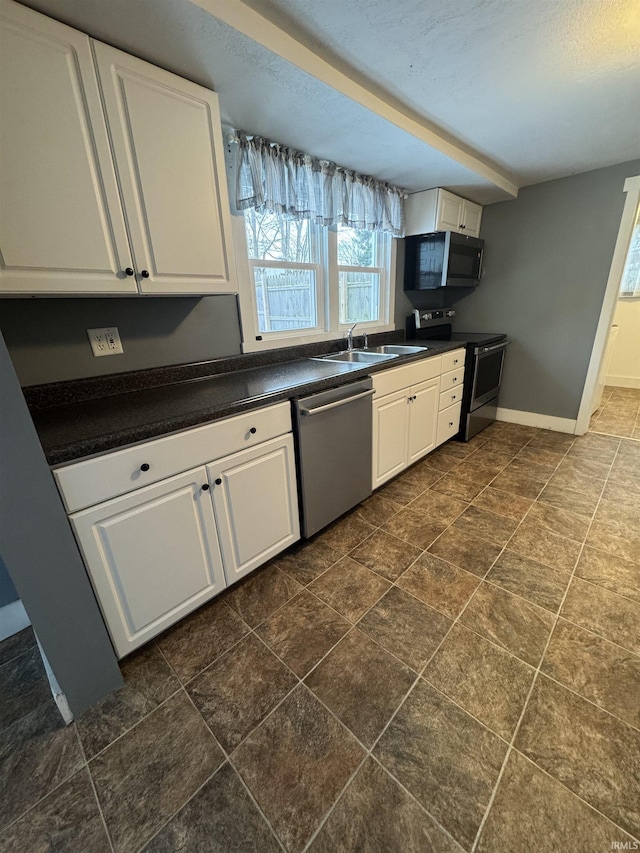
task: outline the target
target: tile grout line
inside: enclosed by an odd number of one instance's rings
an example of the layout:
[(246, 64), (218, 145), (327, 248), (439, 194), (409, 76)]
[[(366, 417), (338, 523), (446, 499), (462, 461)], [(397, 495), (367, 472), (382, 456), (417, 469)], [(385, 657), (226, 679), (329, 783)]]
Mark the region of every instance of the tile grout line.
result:
[(13, 827), (17, 823), (24, 818), (45, 800), (73, 778), (78, 773), (83, 769), (89, 766), (85, 763), (81, 763), (77, 768), (66, 776), (57, 784), (53, 787), (44, 795), (8, 823), (4, 825), (0, 825), (0, 833), (4, 833)]
[(108, 841), (111, 853), (115, 853), (115, 847), (103, 811), (89, 764), (86, 757), (86, 753), (84, 749), (78, 728), (74, 722), (75, 732), (81, 754), (84, 760), (86, 768), (93, 794), (98, 810)]
[(575, 797), (582, 803), (609, 823), (614, 827), (635, 840), (639, 840), (628, 831), (621, 827), (610, 818), (561, 781), (553, 776), (546, 770), (538, 765), (530, 758), (515, 747), (511, 750), (515, 752), (544, 775)]
[[(458, 621), (466, 609), (475, 594), (475, 589), (474, 592), (471, 596), (455, 619), (452, 620), (451, 624), (430, 656), (418, 673), (408, 691), (400, 701), (398, 706), (374, 741), (370, 749), (368, 749), (367, 754), (377, 761), (377, 760), (373, 755), (373, 751), (376, 747), (385, 733), (408, 698), (413, 691), (416, 685), (419, 683), (426, 668), (437, 653), (447, 638), (454, 626)], [(333, 811), (338, 801), (337, 799), (323, 818), (312, 837), (308, 843), (310, 844), (320, 831), (322, 827), (326, 822)], [(440, 826), (439, 822), (432, 816), (424, 806), (420, 806), (430, 818), (439, 826)], [(386, 768), (384, 768), (394, 781), (404, 789), (404, 788), (394, 775)], [(482, 578), (480, 575), (480, 580), (478, 587), (486, 575), (490, 571), (491, 566)], [(448, 831), (444, 830), (448, 835), (449, 835)], [(304, 848), (306, 850), (308, 846)]]
[[(341, 614), (332, 607), (325, 602), (316, 595), (313, 591), (309, 589), (309, 585), (314, 582), (312, 581), (307, 585), (301, 585), (302, 588), (290, 599), (286, 602), (279, 608), (278, 608), (271, 614), (259, 623), (253, 628), (249, 626), (247, 626), (249, 630), (249, 632), (254, 634), (259, 641), (273, 654), (279, 659), (277, 660), (282, 660), (277, 654), (277, 653), (273, 651), (263, 639), (263, 638), (259, 636), (256, 632), (256, 630), (261, 624), (272, 616), (284, 607), (290, 602), (296, 598), (302, 591), (304, 589), (308, 589), (311, 594), (316, 598), (323, 604), (331, 609), (335, 612), (342, 618), (344, 618), (342, 614)], [(370, 755), (373, 749), (384, 732), (384, 730), (376, 740), (371, 748), (371, 750), (366, 750), (366, 747), (365, 750), (366, 752), (365, 757), (358, 767), (354, 772), (351, 777), (346, 784), (343, 789), (335, 800), (333, 805), (329, 811), (325, 816), (318, 827), (317, 827), (316, 831), (308, 843), (310, 844), (315, 836), (320, 830), (322, 826), (337, 803), (341, 798), (344, 792), (349, 786), (352, 780), (355, 776), (366, 759), (367, 755)], [(360, 619), (364, 618), (364, 615), (371, 609), (378, 603), (379, 603), (380, 599), (377, 600), (377, 601), (373, 603), (369, 609), (359, 618), (358, 622), (354, 623), (351, 623), (351, 624), (347, 631), (327, 652), (312, 668), (309, 672), (305, 674), (304, 678), (306, 678), (310, 673), (314, 671), (316, 667), (320, 665), (320, 664), (324, 659), (335, 647), (341, 641), (358, 626)], [(243, 740), (242, 742), (254, 732), (276, 709), (283, 702), (299, 685), (304, 683), (304, 679), (300, 679), (288, 666), (284, 661), (282, 661), (283, 665), (285, 665), (289, 671), (291, 671), (294, 676), (297, 680), (297, 684), (293, 687), (291, 691), (289, 691), (283, 699), (275, 706), (274, 707), (266, 717), (257, 724), (246, 736)], [(335, 565), (339, 560), (345, 558), (343, 557), (347, 556), (354, 550), (362, 544), (362, 541), (366, 541), (376, 530), (380, 530), (381, 528), (389, 519), (384, 519), (386, 520), (382, 522), (382, 524), (376, 527), (372, 525), (373, 529), (371, 533), (366, 536), (365, 539), (360, 542), (352, 549), (344, 555), (341, 555), (337, 561), (333, 563), (329, 566), (319, 575), (317, 576), (319, 577)], [(421, 675), (424, 671), (424, 670), (430, 661), (437, 652), (440, 646), (445, 639), (449, 632), (448, 630), (447, 634), (443, 637), (441, 642), (434, 652), (431, 657), (427, 662), (422, 668), (417, 677), (414, 681), (410, 689), (406, 695), (401, 701), (399, 707), (401, 707), (404, 703), (409, 694), (414, 688), (415, 684), (418, 683), (419, 679), (424, 676)], [(337, 719), (341, 726), (347, 730), (352, 736), (354, 734), (346, 727), (344, 725), (335, 715), (319, 698), (320, 697), (315, 697), (315, 693), (312, 692), (312, 695), (321, 702), (321, 703), (331, 715)], [(234, 644), (234, 646), (227, 650), (221, 655), (213, 661), (207, 667), (203, 668), (206, 669), (210, 666), (217, 661), (226, 654), (228, 654), (235, 646), (236, 645), (248, 636), (249, 635), (244, 635), (244, 637), (239, 640), (238, 643)], [(428, 549), (423, 549), (416, 559), (404, 570), (402, 574), (410, 568), (427, 550)], [(376, 644), (378, 645), (386, 652), (390, 654), (400, 663), (404, 666), (406, 666), (406, 664), (394, 655), (387, 650), (382, 646), (379, 645), (381, 644)], [(457, 620), (462, 614), (466, 608), (466, 604), (465, 607), (454, 621), (451, 626), (450, 630), (453, 626)], [(486, 579), (486, 575), (491, 570), (489, 569), (485, 575), (484, 577), (479, 576), (475, 576), (480, 578), (480, 582), (481, 584), (484, 579)], [(235, 768), (235, 766), (230, 758), (228, 758), (229, 762), (230, 762), (231, 766), (233, 766), (236, 773), (238, 772)], [(455, 520), (460, 516), (456, 516), (456, 518), (450, 523), (449, 527), (452, 526), (455, 521)], [(487, 487), (488, 489), (489, 484), (488, 483), (482, 490), (479, 494), (481, 494)], [(395, 712), (394, 714), (385, 728), (386, 730), (386, 728), (391, 721), (395, 715)], [(481, 721), (477, 721), (486, 728), (487, 728)], [(206, 719), (205, 721), (205, 725), (206, 724), (208, 729), (211, 731), (209, 726), (206, 723)], [(432, 487), (428, 487), (428, 488), (424, 490), (425, 492), (429, 490)], [(401, 511), (402, 507), (394, 514), (394, 515)], [(395, 585), (395, 581), (390, 583), (392, 586)], [(464, 708), (462, 708), (463, 712), (468, 713)], [(186, 685), (186, 683), (191, 683), (187, 681), (183, 687), (183, 690)], [(369, 569), (370, 571), (374, 571), (375, 574), (379, 574), (373, 570)], [(386, 592), (380, 597), (381, 599), (386, 593)], [(373, 640), (373, 638), (369, 638), (371, 639), (375, 644), (375, 640)], [(223, 750), (223, 752), (226, 756), (226, 751)], [(309, 688), (305, 685), (306, 689), (309, 690)], [(215, 739), (215, 736), (212, 731), (212, 735), (213, 735)], [(359, 739), (355, 739), (360, 743)], [(234, 611), (238, 616), (237, 611)], [(379, 575), (383, 578), (385, 576)], [(428, 813), (425, 809), (424, 811), (428, 814)], [(468, 600), (470, 601), (473, 596)], [(198, 675), (199, 674), (205, 670), (202, 670)], [(192, 702), (190, 695), (189, 698)], [(389, 578), (385, 578), (386, 581)], [(420, 601), (420, 598), (416, 600)], [(472, 717), (473, 719), (473, 715), (469, 715)], [(490, 729), (489, 729), (489, 731), (494, 731)], [(395, 537), (393, 538), (398, 538), (399, 539), (399, 537)], [(398, 540), (400, 541), (404, 541), (405, 540)], [(448, 696), (449, 701), (453, 701), (451, 700), (450, 700)], [(535, 675), (534, 677), (534, 682), (535, 680)], [(392, 776), (392, 778), (394, 778), (395, 779), (396, 778)], [(242, 779), (243, 783), (244, 785), (244, 779), (243, 781)], [(427, 548), (429, 547), (431, 546), (427, 546)], [(198, 676), (194, 676), (194, 678), (196, 677)], [(454, 704), (458, 704), (456, 703), (454, 702)], [(216, 737), (216, 741), (217, 743), (217, 739)], [(395, 780), (396, 782), (399, 780)], [(424, 494), (424, 491), (423, 493), (420, 494)], [(393, 537), (393, 534), (389, 534), (392, 535)], [(402, 575), (398, 576), (401, 577)], [(504, 740), (503, 738), (500, 739)], [(183, 808), (184, 806), (180, 807)], [(261, 809), (260, 812), (262, 813)], [(431, 815), (428, 816), (432, 817)], [(399, 708), (396, 711), (397, 714), (397, 711)], [(565, 455), (566, 457), (566, 452)], [(474, 454), (469, 454), (472, 455)], [(437, 482), (440, 480), (436, 481)], [(364, 567), (367, 568), (369, 567)], [(554, 567), (549, 567), (552, 568)], [(396, 579), (397, 580), (400, 578)], [(468, 601), (467, 604), (469, 603)], [(349, 621), (351, 620), (346, 620)], [(502, 650), (505, 651), (507, 650)], [(185, 691), (186, 693), (186, 688)], [(440, 692), (442, 691), (437, 691)], [(442, 694), (445, 695), (447, 694)], [(457, 706), (460, 707), (462, 706)], [(400, 786), (403, 787), (405, 786)], [(172, 819), (171, 817), (170, 820)]]
[(235, 774), (239, 779), (262, 818), (266, 823), (283, 853), (287, 853), (275, 831), (257, 803), (235, 767), (232, 763), (229, 755), (212, 730), (204, 717), (193, 701), (192, 697), (188, 693), (183, 686), (183, 688), (188, 700), (204, 724), (207, 730), (220, 750), (223, 756), (223, 760), (207, 778), (191, 795), (153, 834), (150, 838), (146, 839), (142, 846), (137, 848), (136, 853), (141, 853), (148, 844), (162, 832), (181, 811), (189, 804), (223, 767), (225, 763), (229, 764)]
[[(528, 709), (530, 700), (538, 680), (542, 666), (557, 625), (563, 607), (574, 577), (576, 569), (585, 546), (593, 521), (593, 517), (589, 524), (585, 540), (578, 554), (559, 608), (550, 631), (528, 692), (520, 715), (512, 736), (503, 762), (472, 846), (471, 853), (476, 850), (489, 815), (496, 797), (511, 753), (515, 747), (515, 742), (523, 720)], [(602, 485), (599, 499), (596, 508), (596, 512), (602, 498), (608, 477), (608, 474)], [(608, 468), (610, 473), (617, 454), (618, 450)]]

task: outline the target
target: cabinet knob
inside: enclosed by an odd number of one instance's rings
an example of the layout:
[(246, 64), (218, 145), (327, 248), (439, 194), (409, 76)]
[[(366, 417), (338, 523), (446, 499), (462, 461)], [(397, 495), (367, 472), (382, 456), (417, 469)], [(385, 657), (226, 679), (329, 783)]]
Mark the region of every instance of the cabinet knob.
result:
[(216, 486), (217, 485), (221, 485), (222, 484), (222, 480), (221, 478), (217, 478), (215, 481)]
[(128, 266), (125, 270), (126, 275), (128, 276), (132, 276), (134, 275), (134, 271), (133, 268), (129, 267)]
[(251, 427), (249, 431), (252, 434), (256, 434), (257, 430), (255, 427)]
[(202, 491), (208, 491), (210, 487), (208, 483), (206, 483), (202, 485)]
[(453, 396), (452, 394), (452, 398), (454, 401), (457, 397), (458, 396), (454, 394)]
[(140, 469), (141, 471), (146, 472), (150, 470), (150, 465), (147, 463), (143, 463), (142, 465), (141, 463)]
[(458, 359), (455, 359), (454, 362), (454, 364), (458, 364)]
[(142, 279), (143, 278), (149, 278), (149, 273), (148, 271), (143, 269), (141, 272)]
[(455, 376), (453, 381), (456, 382), (457, 382), (457, 376)]
[(453, 426), (453, 422), (449, 422), (449, 427), (452, 427)]

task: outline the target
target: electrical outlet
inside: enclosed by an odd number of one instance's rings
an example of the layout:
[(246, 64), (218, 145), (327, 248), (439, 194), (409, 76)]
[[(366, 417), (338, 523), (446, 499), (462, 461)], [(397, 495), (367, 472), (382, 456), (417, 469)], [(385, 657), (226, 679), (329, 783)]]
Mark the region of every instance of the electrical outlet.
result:
[(114, 355), (123, 353), (123, 349), (119, 334), (118, 327), (103, 328), (87, 329), (87, 332), (93, 353), (95, 357)]

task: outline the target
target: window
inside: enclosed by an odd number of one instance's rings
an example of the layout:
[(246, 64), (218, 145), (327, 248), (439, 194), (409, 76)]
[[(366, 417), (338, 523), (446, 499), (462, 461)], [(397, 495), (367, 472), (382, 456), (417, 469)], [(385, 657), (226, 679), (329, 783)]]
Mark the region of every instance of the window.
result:
[(640, 296), (640, 205), (639, 203), (636, 213), (632, 235), (626, 258), (625, 265), (621, 280), (620, 291), (620, 296), (633, 297)]
[(385, 267), (386, 245), (389, 239), (385, 234), (339, 226), (337, 232), (337, 248), (339, 287), (339, 324), (351, 324), (355, 322), (381, 322), (381, 291), (386, 271)]
[[(392, 237), (388, 234), (340, 226), (336, 229), (314, 225), (308, 220), (296, 221), (271, 213), (258, 213), (252, 208), (244, 212), (244, 236), (251, 292), (247, 294), (241, 283), (241, 301), (246, 350), (266, 346), (290, 345), (297, 340), (319, 340), (337, 337), (355, 322), (365, 331), (388, 329), (390, 314), (393, 308), (390, 290)], [(240, 271), (245, 260), (238, 257)], [(244, 250), (239, 244), (238, 255)]]
[(250, 271), (254, 289), (258, 332), (264, 334), (300, 329), (319, 329), (322, 325), (322, 271), (317, 230), (307, 221), (287, 220), (275, 214), (258, 214), (252, 209), (245, 212), (245, 228)]

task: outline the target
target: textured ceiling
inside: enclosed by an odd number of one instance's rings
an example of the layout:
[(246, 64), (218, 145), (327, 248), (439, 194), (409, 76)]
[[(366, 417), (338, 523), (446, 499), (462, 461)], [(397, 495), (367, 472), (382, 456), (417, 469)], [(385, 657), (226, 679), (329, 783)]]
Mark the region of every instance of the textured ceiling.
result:
[[(496, 165), (520, 186), (640, 157), (640, 94), (638, 0), (535, 0), (456, 0), (456, 4), (414, 0), (246, 0), (251, 6), (379, 95), (454, 138), (491, 165)], [(187, 0), (22, 0), (25, 4), (169, 70), (217, 90), (224, 122), (403, 186), (412, 191), (443, 185), (483, 204), (509, 197), (502, 189), (267, 49)]]

